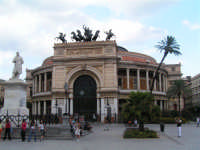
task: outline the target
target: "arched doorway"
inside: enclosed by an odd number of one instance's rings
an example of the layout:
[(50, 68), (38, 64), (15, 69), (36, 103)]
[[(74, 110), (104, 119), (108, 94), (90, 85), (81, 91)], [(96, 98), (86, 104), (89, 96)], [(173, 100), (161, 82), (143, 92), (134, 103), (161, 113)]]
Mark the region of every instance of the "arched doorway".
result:
[(73, 107), (74, 113), (76, 113), (80, 115), (83, 115), (87, 118), (91, 118), (92, 114), (96, 113), (97, 107), (96, 94), (96, 90), (97, 88), (95, 80), (90, 76), (86, 75), (81, 75), (83, 76), (80, 76), (75, 80), (74, 85), (73, 91), (74, 95), (73, 98), (74, 98), (74, 102)]

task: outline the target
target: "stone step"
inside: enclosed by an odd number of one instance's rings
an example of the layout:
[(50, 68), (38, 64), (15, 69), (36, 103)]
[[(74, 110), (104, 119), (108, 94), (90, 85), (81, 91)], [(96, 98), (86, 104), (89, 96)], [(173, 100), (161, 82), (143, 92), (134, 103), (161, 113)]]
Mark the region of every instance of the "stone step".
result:
[[(53, 127), (48, 127), (46, 132), (45, 135), (45, 139), (54, 140), (72, 140), (73, 138), (72, 136), (69, 128)], [(12, 139), (20, 139), (21, 137), (21, 129), (19, 128), (13, 128), (12, 134), (11, 135)], [(40, 139), (40, 133), (38, 129), (36, 129), (36, 135), (37, 139)], [(29, 134), (30, 130), (28, 127), (26, 130), (26, 139), (28, 139)], [(3, 130), (2, 137), (4, 136), (4, 132)], [(33, 135), (32, 138), (33, 140)]]

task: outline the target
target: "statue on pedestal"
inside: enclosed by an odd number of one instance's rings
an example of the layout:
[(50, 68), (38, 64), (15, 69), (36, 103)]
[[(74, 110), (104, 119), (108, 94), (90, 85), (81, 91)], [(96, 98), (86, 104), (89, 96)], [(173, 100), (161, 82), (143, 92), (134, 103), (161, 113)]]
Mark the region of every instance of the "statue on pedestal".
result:
[(16, 55), (14, 59), (13, 58), (14, 67), (13, 72), (12, 79), (19, 79), (19, 77), (22, 72), (22, 64), (24, 63), (23, 59), (19, 54), (19, 52), (16, 52)]

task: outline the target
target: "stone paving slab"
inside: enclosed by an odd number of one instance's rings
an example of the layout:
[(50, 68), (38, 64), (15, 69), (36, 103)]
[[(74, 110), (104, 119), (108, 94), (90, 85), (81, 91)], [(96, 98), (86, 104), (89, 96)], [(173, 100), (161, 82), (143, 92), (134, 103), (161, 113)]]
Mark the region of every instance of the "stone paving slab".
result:
[[(183, 125), (182, 130), (182, 137), (180, 138), (177, 137), (177, 128), (175, 124), (171, 125), (165, 125), (165, 133), (160, 133), (160, 125), (144, 125), (159, 132), (160, 137), (161, 138), (155, 139), (123, 139), (122, 136), (125, 129), (125, 126), (121, 124), (103, 125), (94, 124), (93, 132), (86, 136), (82, 137), (78, 143), (76, 140), (61, 140), (63, 141), (50, 140), (39, 142), (33, 142), (29, 143), (27, 142), (23, 143), (19, 140), (7, 141), (3, 141), (5, 142), (0, 141), (0, 150), (21, 150), (25, 149), (34, 150), (38, 149), (45, 150), (200, 150), (200, 128), (196, 128), (196, 124), (189, 124)], [(109, 129), (108, 131), (104, 131), (105, 127)]]

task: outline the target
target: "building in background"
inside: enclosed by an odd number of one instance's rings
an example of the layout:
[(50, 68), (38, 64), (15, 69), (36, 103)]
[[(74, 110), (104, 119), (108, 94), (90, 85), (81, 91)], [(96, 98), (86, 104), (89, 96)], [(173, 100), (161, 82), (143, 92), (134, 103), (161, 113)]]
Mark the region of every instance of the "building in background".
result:
[(199, 74), (195, 75), (195, 76), (191, 78), (191, 82), (192, 96), (192, 106), (200, 106), (200, 74)]
[[(76, 114), (84, 115), (90, 117), (95, 114), (102, 122), (109, 114), (112, 118), (117, 119), (120, 115), (122, 105), (125, 99), (127, 99), (131, 91), (140, 91), (142, 92), (149, 91), (153, 76), (158, 65), (154, 58), (140, 53), (131, 52), (124, 48), (116, 45), (118, 44), (114, 41), (94, 41), (90, 42), (85, 42), (63, 43), (54, 44), (54, 55), (45, 59), (41, 66), (34, 69), (26, 69), (26, 80), (29, 85), (27, 92), (27, 99), (29, 108), (33, 116), (46, 116), (54, 114), (61, 115), (65, 113), (77, 115)], [(167, 89), (174, 80), (181, 78), (181, 64), (175, 64), (167, 65), (163, 64), (160, 70), (154, 86), (153, 93), (155, 97), (155, 105), (159, 105), (162, 111), (167, 110), (177, 109), (178, 101), (168, 101), (166, 94)]]

